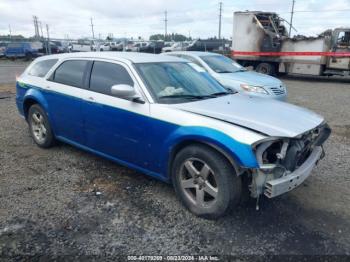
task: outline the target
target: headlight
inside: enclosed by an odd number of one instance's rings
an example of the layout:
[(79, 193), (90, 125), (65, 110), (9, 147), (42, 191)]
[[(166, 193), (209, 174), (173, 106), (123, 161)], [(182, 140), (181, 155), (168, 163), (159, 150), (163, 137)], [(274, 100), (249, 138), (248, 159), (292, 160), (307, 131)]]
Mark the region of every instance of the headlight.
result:
[(263, 87), (250, 85), (246, 84), (241, 84), (240, 87), (245, 91), (249, 92), (253, 92), (257, 93), (264, 94), (268, 95), (268, 93)]

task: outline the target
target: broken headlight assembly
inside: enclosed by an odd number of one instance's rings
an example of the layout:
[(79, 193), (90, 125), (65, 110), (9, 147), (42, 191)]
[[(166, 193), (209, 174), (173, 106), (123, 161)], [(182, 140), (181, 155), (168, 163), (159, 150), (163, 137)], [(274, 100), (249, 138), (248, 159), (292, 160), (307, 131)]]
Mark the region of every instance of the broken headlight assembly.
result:
[(302, 165), (316, 146), (322, 146), (323, 144), (328, 138), (331, 132), (331, 130), (327, 124), (324, 124), (299, 136), (292, 138), (269, 138), (258, 143), (254, 147), (257, 159), (261, 170), (271, 171), (276, 168), (283, 169), (286, 171), (292, 172)]
[[(252, 197), (257, 198), (257, 209), (259, 208), (258, 203), (260, 195), (264, 193), (268, 197), (273, 197), (284, 193), (294, 188), (303, 182), (302, 172), (308, 172), (308, 168), (312, 167), (318, 160), (325, 155), (322, 148), (323, 144), (329, 137), (331, 130), (327, 124), (323, 124), (315, 128), (296, 137), (290, 138), (268, 138), (258, 142), (253, 147), (259, 167), (259, 168), (251, 170), (251, 176), (252, 180), (249, 186)], [(305, 165), (310, 158), (312, 163)], [(285, 181), (282, 179), (289, 176), (291, 177)], [(300, 183), (294, 181), (294, 177), (296, 181), (300, 178)], [(303, 169), (298, 173), (299, 168)], [(316, 156), (318, 158), (311, 158)]]

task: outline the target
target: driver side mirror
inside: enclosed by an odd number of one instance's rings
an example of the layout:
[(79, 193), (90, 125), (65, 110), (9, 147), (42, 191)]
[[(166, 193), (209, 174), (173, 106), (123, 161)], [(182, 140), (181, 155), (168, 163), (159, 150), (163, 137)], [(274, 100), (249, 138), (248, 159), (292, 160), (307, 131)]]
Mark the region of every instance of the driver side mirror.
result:
[(134, 87), (131, 86), (126, 84), (120, 84), (118, 85), (113, 85), (111, 88), (111, 93), (113, 96), (125, 99), (130, 100), (135, 102), (144, 104), (145, 102), (140, 96), (139, 97), (135, 91)]

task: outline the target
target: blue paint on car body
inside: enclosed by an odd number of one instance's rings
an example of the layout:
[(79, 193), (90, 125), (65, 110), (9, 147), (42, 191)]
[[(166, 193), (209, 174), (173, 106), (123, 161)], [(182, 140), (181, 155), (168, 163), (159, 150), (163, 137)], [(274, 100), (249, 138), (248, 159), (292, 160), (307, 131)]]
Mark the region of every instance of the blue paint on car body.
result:
[[(168, 122), (131, 112), (126, 110), (95, 103), (90, 103), (79, 98), (69, 96), (30, 85), (17, 83), (17, 103), (19, 111), (23, 114), (25, 101), (32, 98), (46, 110), (54, 133), (57, 139), (104, 157), (165, 181), (169, 181), (168, 166), (172, 149), (186, 141), (194, 141), (216, 146), (233, 158), (240, 166), (248, 168), (258, 168), (258, 163), (250, 145), (244, 144), (237, 141), (217, 130), (205, 127), (193, 126), (181, 126)], [(135, 123), (134, 128), (129, 128), (125, 123)]]

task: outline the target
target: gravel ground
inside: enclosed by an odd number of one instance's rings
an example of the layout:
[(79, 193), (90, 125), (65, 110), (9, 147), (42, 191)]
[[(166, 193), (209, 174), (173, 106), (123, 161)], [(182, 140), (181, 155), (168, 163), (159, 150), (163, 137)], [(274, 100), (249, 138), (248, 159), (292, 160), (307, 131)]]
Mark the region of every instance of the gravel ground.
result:
[[(0, 258), (29, 257), (39, 259), (61, 256), (72, 259), (101, 256), (116, 256), (122, 260), (124, 255), (224, 255), (247, 256), (278, 255), (350, 255), (350, 119), (349, 115), (350, 87), (349, 82), (335, 82), (316, 79), (287, 78), (283, 79), (289, 88), (290, 102), (307, 107), (325, 116), (334, 131), (325, 147), (327, 155), (314, 170), (312, 175), (305, 184), (288, 194), (273, 200), (261, 200), (261, 211), (256, 211), (254, 203), (239, 208), (233, 213), (214, 222), (198, 218), (186, 211), (176, 198), (171, 186), (124, 167), (64, 144), (48, 150), (38, 148), (30, 138), (26, 122), (17, 114), (12, 85), (1, 85), (0, 94), (7, 94), (0, 102)], [(6, 83), (5, 75), (12, 75), (2, 70), (9, 68), (0, 66), (0, 83)]]

